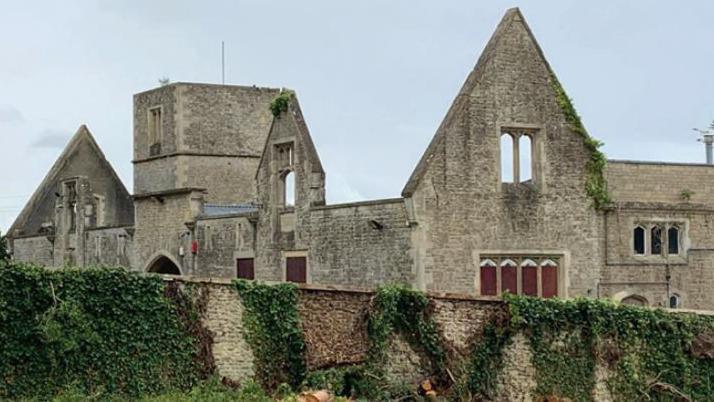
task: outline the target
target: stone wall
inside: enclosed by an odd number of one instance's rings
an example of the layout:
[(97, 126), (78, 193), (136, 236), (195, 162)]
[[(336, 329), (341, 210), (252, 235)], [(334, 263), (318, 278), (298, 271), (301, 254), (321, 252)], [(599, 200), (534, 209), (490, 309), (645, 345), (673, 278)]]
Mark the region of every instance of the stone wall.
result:
[(131, 227), (115, 227), (113, 228), (108, 228), (90, 229), (85, 232), (85, 250), (84, 263), (88, 266), (135, 267), (134, 252), (134, 245), (132, 235), (133, 231)]
[(714, 165), (658, 162), (643, 162), (610, 160), (607, 165), (606, 176), (612, 197), (619, 202), (649, 202), (682, 203), (682, 191), (692, 191), (689, 201), (693, 203), (705, 203), (710, 204), (714, 194), (714, 187), (701, 184), (714, 182)]
[[(558, 284), (559, 296), (591, 295), (596, 290), (602, 258), (601, 217), (591, 206), (592, 201), (585, 192), (586, 164), (590, 154), (581, 135), (571, 129), (553, 87), (555, 78), (519, 11), (509, 10), (470, 74), (402, 193), (414, 207), (415, 229), (413, 235), (417, 282), (420, 288), (437, 291), (450, 291), (468, 294), (480, 294), (479, 265), (484, 255), (541, 257), (554, 256), (560, 261)], [(501, 136), (505, 133), (527, 133), (532, 139), (532, 153), (521, 157), (521, 163), (531, 163), (532, 179), (517, 183), (501, 182), (501, 159), (511, 163), (513, 156), (500, 149)]]
[[(307, 366), (310, 371), (365, 362), (369, 346), (366, 323), (373, 295), (371, 291), (338, 287), (324, 287), (300, 285), (297, 307), (306, 345)], [(241, 382), (251, 378), (254, 374), (253, 355), (246, 340), (243, 322), (243, 305), (232, 281), (224, 279), (176, 278), (167, 277), (166, 281), (178, 281), (187, 286), (201, 286), (207, 302), (203, 323), (213, 334), (213, 352), (218, 376)], [(429, 293), (432, 317), (445, 344), (450, 350), (451, 367), (458, 367), (457, 361), (468, 361), (473, 343), (480, 337), (487, 323), (504, 317), (505, 304), (499, 300), (447, 294)], [(498, 378), (498, 393), (493, 400), (516, 401), (531, 401), (536, 385), (536, 370), (532, 362), (532, 355), (527, 332), (514, 335), (504, 351), (502, 360), (503, 368)], [(413, 349), (399, 334), (394, 334), (390, 341), (387, 357), (389, 377), (396, 383), (414, 386), (428, 374), (429, 363), (423, 360), (423, 353)], [(605, 382), (612, 372), (606, 367), (599, 363), (596, 369), (596, 385), (592, 392), (594, 401), (611, 401), (612, 397)]]
[(33, 263), (48, 266), (54, 266), (53, 251), (53, 244), (48, 240), (46, 236), (38, 236), (34, 237), (24, 237), (16, 238), (11, 240), (11, 246), (14, 260), (22, 262)]
[(245, 216), (227, 216), (225, 217), (203, 217), (197, 220), (195, 232), (199, 247), (195, 265), (199, 267), (201, 277), (228, 278), (236, 278), (236, 258), (254, 258), (255, 242), (255, 233), (254, 224)]

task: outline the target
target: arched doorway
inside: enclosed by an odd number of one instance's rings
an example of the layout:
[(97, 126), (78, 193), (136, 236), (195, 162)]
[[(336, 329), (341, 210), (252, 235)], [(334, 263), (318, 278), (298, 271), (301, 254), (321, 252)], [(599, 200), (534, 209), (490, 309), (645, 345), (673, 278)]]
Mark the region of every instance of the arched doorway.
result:
[(621, 300), (621, 303), (626, 305), (641, 306), (646, 306), (648, 305), (647, 301), (644, 297), (636, 295), (631, 295), (626, 297)]
[(160, 256), (154, 260), (147, 269), (147, 272), (153, 273), (173, 275), (182, 275), (179, 269), (174, 262), (165, 256)]

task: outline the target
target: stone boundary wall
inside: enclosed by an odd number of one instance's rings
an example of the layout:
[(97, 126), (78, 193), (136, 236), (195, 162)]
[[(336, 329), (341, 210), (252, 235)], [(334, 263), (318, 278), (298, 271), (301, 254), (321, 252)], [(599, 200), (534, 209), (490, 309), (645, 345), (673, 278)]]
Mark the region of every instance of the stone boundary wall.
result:
[[(313, 370), (364, 362), (369, 346), (366, 330), (369, 305), (374, 292), (366, 290), (334, 286), (299, 285), (298, 310), (305, 339), (308, 370)], [(203, 323), (214, 335), (213, 353), (218, 376), (241, 382), (253, 377), (253, 355), (246, 341), (242, 320), (243, 308), (240, 298), (231, 280), (223, 279), (179, 278), (166, 276), (166, 281), (178, 281), (187, 286), (200, 286), (208, 289), (208, 301)], [(505, 308), (505, 304), (498, 298), (487, 298), (441, 293), (427, 293), (433, 304), (432, 317), (437, 324), (444, 339), (457, 359), (468, 359), (472, 341), (482, 333), (486, 324), (497, 314)], [(527, 336), (517, 333), (503, 355), (503, 370), (499, 378), (499, 394), (496, 400), (520, 401), (530, 400), (536, 384), (532, 355)], [(404, 383), (416, 382), (425, 378), (419, 352), (412, 349), (404, 340), (397, 336), (389, 347), (387, 363), (392, 376)], [(613, 401), (605, 383), (610, 373), (607, 368), (598, 366), (596, 371), (597, 385), (593, 391), (594, 401)], [(672, 310), (673, 311), (712, 315), (713, 312)]]

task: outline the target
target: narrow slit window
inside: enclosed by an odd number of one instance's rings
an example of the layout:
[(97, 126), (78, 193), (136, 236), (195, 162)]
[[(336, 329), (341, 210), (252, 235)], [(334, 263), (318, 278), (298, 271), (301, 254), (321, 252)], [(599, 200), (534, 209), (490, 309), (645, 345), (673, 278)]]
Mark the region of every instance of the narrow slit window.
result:
[(662, 228), (659, 226), (653, 226), (651, 230), (651, 255), (662, 255)]
[(162, 111), (161, 107), (155, 107), (148, 110), (148, 138), (149, 154), (152, 156), (161, 154), (162, 131)]
[(532, 140), (530, 135), (524, 134), (519, 137), (519, 178), (522, 184), (523, 183), (533, 182), (532, 171)]
[(512, 135), (508, 133), (506, 133), (501, 136), (500, 143), (501, 169), (501, 183), (513, 183), (514, 177), (514, 139)]
[(668, 254), (673, 255), (679, 255), (679, 230), (677, 226), (673, 226), (668, 229), (667, 238), (668, 236)]
[(634, 247), (634, 253), (637, 255), (645, 255), (645, 229), (640, 226), (636, 226), (633, 233)]

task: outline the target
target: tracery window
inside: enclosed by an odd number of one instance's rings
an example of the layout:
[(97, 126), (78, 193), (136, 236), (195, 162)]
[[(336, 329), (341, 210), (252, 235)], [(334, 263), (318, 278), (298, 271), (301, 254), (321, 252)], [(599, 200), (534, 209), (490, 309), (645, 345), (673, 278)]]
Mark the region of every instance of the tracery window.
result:
[(532, 129), (516, 128), (504, 128), (501, 133), (500, 142), (500, 161), (501, 183), (532, 183), (537, 179), (534, 167), (535, 165), (535, 139), (536, 130)]
[(558, 279), (559, 257), (553, 256), (535, 256), (527, 255), (513, 256), (509, 255), (499, 256), (482, 256), (479, 268), (480, 292), (482, 296), (493, 296), (507, 292), (515, 294), (538, 297), (553, 297), (558, 295)]
[(638, 223), (633, 229), (632, 242), (633, 254), (637, 256), (675, 256), (680, 254), (682, 238), (682, 223), (664, 222), (656, 222), (654, 223)]

